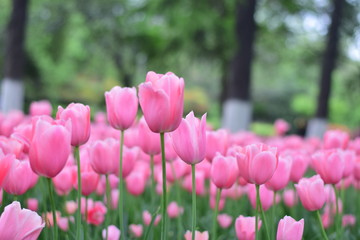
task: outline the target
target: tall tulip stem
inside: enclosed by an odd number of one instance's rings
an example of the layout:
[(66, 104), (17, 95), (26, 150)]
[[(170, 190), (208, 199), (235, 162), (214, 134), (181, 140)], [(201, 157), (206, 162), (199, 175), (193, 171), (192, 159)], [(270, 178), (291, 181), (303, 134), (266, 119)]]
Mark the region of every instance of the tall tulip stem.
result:
[(195, 164), (190, 165), (192, 166), (192, 240), (195, 240), (195, 236), (196, 222), (196, 177), (195, 172), (196, 174), (195, 168)]
[(166, 220), (167, 222), (166, 215), (167, 198), (166, 183), (166, 168), (165, 149), (165, 144), (164, 133), (160, 133), (161, 148), (162, 156), (162, 204), (161, 213), (162, 217), (161, 224), (161, 240), (167, 239), (166, 236)]
[(269, 233), (269, 231), (266, 218), (265, 216), (265, 212), (264, 212), (260, 198), (260, 185), (256, 185), (256, 196), (259, 207), (262, 217), (262, 218), (264, 225), (267, 237), (268, 240), (270, 240), (271, 239)]
[(76, 217), (76, 239), (80, 239), (81, 225), (81, 194), (82, 190), (81, 185), (81, 172), (80, 161), (80, 157), (79, 146), (75, 146), (74, 150), (74, 154), (76, 159), (77, 167), (77, 172), (78, 184), (77, 195), (78, 205)]
[(119, 196), (118, 205), (118, 209), (120, 229), (121, 235), (120, 234), (120, 239), (124, 239), (125, 232), (124, 231), (123, 213), (124, 207), (124, 192), (123, 177), (122, 173), (123, 169), (123, 155), (124, 135), (124, 130), (122, 130), (120, 136), (120, 150), (119, 169), (119, 179), (118, 190)]
[(108, 240), (108, 230), (110, 218), (111, 208), (111, 191), (109, 179), (108, 175), (105, 175), (106, 181), (106, 192), (107, 208), (107, 213), (105, 226), (106, 228), (106, 238), (104, 239)]
[(316, 210), (316, 213), (319, 224), (321, 228), (321, 232), (324, 240), (328, 240), (328, 238), (322, 223), (322, 221), (319, 210)]
[(216, 194), (216, 202), (214, 214), (213, 219), (213, 232), (212, 237), (213, 235), (212, 239), (216, 240), (217, 238), (217, 220), (219, 205), (221, 194), (221, 190), (223, 189), (218, 188)]
[[(181, 205), (180, 185), (178, 180), (174, 166), (173, 161), (169, 163), (170, 164), (172, 172), (174, 178), (176, 194), (176, 199), (178, 204)], [(181, 214), (179, 214), (179, 216), (177, 218), (177, 238), (178, 240), (182, 239), (182, 226), (181, 222), (182, 222), (181, 218)]]
[(341, 224), (341, 217), (342, 217), (339, 211), (339, 198), (340, 198), (338, 189), (336, 188), (335, 184), (333, 184), (333, 188), (335, 193), (336, 199), (335, 197), (336, 202), (335, 207), (336, 205), (336, 215), (335, 219), (336, 235), (338, 240), (342, 238), (340, 238)]
[(53, 231), (54, 239), (57, 240), (58, 238), (58, 231), (56, 215), (56, 209), (54, 199), (52, 187), (51, 178), (47, 178), (48, 187), (48, 191), (50, 199), (52, 213), (53, 221)]
[(151, 178), (151, 202), (153, 207), (155, 207), (156, 188), (155, 178), (154, 167), (154, 155), (150, 155), (150, 162)]

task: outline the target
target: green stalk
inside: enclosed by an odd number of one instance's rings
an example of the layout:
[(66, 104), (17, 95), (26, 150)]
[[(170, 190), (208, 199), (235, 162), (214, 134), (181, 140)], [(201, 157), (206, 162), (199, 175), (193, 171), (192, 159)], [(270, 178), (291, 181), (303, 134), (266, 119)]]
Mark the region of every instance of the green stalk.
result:
[[(173, 161), (170, 162), (172, 172), (175, 180), (176, 196), (177, 203), (180, 207), (181, 205), (181, 200), (180, 189), (180, 185), (177, 178), (175, 169), (174, 168)], [(182, 239), (182, 232), (181, 215), (183, 214), (179, 214), (179, 216), (177, 218), (177, 238), (178, 240)]]
[(51, 178), (47, 178), (48, 186), (48, 191), (50, 199), (51, 207), (53, 218), (53, 235), (55, 240), (59, 239), (58, 238), (58, 231), (56, 215), (56, 211), (54, 199), (53, 193), (52, 189)]
[(321, 228), (321, 232), (324, 240), (328, 240), (328, 237), (327, 236), (324, 228), (322, 222), (319, 210), (316, 210), (316, 213), (319, 224)]
[(88, 196), (85, 196), (85, 214), (84, 229), (84, 238), (87, 239), (89, 238), (87, 236), (88, 232), (88, 226), (87, 222), (88, 216)]
[(221, 194), (222, 189), (218, 188), (216, 194), (216, 202), (214, 215), (213, 220), (213, 235), (212, 233), (213, 238), (211, 239), (216, 240), (217, 238), (217, 224), (218, 226), (217, 221), (218, 211), (219, 205)]
[(192, 166), (192, 240), (195, 240), (195, 236), (196, 222), (196, 183), (195, 178), (196, 180), (195, 171), (195, 164), (190, 165)]
[(164, 133), (160, 133), (161, 148), (162, 154), (162, 191), (163, 189), (162, 196), (162, 204), (161, 213), (162, 217), (161, 224), (161, 240), (163, 240), (167, 239), (166, 234), (166, 227), (167, 217), (166, 212), (167, 200), (166, 181), (166, 169), (165, 150), (165, 146)]
[(255, 220), (255, 239), (258, 240), (258, 226), (259, 218), (258, 220), (259, 216), (259, 206), (260, 198), (258, 188), (260, 186), (256, 185), (256, 199)]
[(77, 169), (78, 187), (77, 193), (78, 205), (76, 217), (76, 239), (80, 239), (81, 229), (82, 225), (81, 224), (81, 194), (82, 190), (81, 185), (81, 176), (80, 159), (79, 146), (76, 146), (74, 149), (74, 153), (77, 165)]
[(258, 202), (262, 217), (262, 219), (264, 223), (265, 231), (266, 231), (267, 239), (269, 240), (271, 239), (269, 233), (267, 222), (264, 211), (262, 205), (260, 198), (260, 185), (256, 185), (256, 192), (258, 197), (257, 198)]
[(340, 236), (341, 220), (339, 210), (339, 206), (338, 204), (339, 200), (339, 196), (340, 198), (338, 190), (336, 188), (335, 184), (332, 185), (335, 193), (336, 199), (335, 198), (336, 202), (336, 205), (335, 203), (336, 209), (335, 225), (336, 229), (336, 235), (338, 240), (341, 239)]
[(124, 130), (122, 130), (120, 136), (120, 151), (119, 170), (119, 176), (118, 193), (119, 191), (118, 206), (119, 215), (120, 233), (121, 231), (120, 239), (124, 239), (125, 232), (124, 231), (124, 221), (123, 217), (124, 205), (124, 190), (122, 173), (123, 167), (123, 154), (124, 134)]
[(154, 169), (154, 156), (152, 155), (150, 155), (150, 161), (151, 177), (151, 198), (152, 206), (155, 207), (156, 188), (155, 178)]
[(153, 228), (153, 225), (157, 215), (159, 213), (160, 207), (152, 214), (152, 216), (151, 221), (145, 232), (144, 236), (144, 240), (147, 240), (149, 237), (150, 230)]
[(111, 191), (108, 175), (107, 174), (105, 175), (106, 179), (106, 191), (107, 207), (107, 213), (105, 226), (106, 228), (106, 237), (105, 239), (107, 240), (108, 238), (108, 229), (110, 217), (111, 207), (111, 194), (110, 190)]
[(272, 212), (271, 224), (272, 228), (271, 232), (271, 236), (274, 236), (274, 231), (276, 228), (276, 222), (277, 222), (275, 218), (276, 218), (276, 197), (277, 191), (274, 191), (273, 201)]

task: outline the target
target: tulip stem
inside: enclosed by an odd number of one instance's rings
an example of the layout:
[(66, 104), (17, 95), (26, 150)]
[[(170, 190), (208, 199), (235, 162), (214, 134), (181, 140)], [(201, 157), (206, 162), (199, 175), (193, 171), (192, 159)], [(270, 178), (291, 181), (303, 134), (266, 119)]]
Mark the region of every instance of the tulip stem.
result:
[(106, 181), (106, 192), (107, 208), (107, 213), (105, 227), (106, 225), (106, 240), (108, 239), (108, 230), (110, 217), (111, 209), (111, 195), (110, 191), (111, 191), (109, 179), (108, 175), (107, 174), (105, 175)]
[(195, 236), (196, 222), (196, 177), (195, 172), (196, 174), (195, 167), (197, 165), (193, 164), (191, 165), (192, 167), (192, 240), (195, 240)]
[(340, 215), (338, 201), (339, 203), (339, 193), (334, 183), (333, 186), (332, 184), (335, 193), (336, 199), (335, 197), (336, 202), (335, 207), (336, 205), (336, 215), (335, 219), (336, 233), (337, 239), (341, 239), (340, 236), (340, 226), (341, 222), (340, 221), (341, 217)]
[[(174, 179), (176, 191), (177, 204), (180, 206), (181, 206), (181, 199), (180, 190), (180, 186), (176, 173), (173, 163), (173, 161), (171, 161), (170, 164)], [(182, 239), (182, 231), (181, 216), (182, 214), (180, 213), (177, 218), (177, 238), (178, 240)]]
[(217, 238), (217, 220), (219, 205), (220, 200), (221, 192), (222, 189), (218, 188), (216, 194), (216, 202), (214, 215), (213, 220), (213, 235), (212, 233), (213, 238), (211, 239), (216, 240)]
[(269, 233), (267, 222), (265, 215), (265, 212), (264, 212), (260, 198), (260, 185), (256, 185), (257, 200), (258, 202), (262, 217), (262, 219), (264, 223), (265, 231), (266, 231), (267, 239), (269, 240), (271, 239)]
[(321, 232), (324, 240), (328, 240), (328, 238), (326, 234), (325, 230), (323, 226), (322, 221), (320, 214), (320, 211), (318, 210), (316, 210), (316, 213), (319, 224), (321, 228)]
[(256, 200), (255, 215), (255, 240), (258, 240), (258, 226), (259, 218), (258, 220), (259, 216), (259, 196), (258, 185), (256, 185)]
[(124, 130), (121, 130), (120, 139), (120, 150), (119, 169), (119, 177), (118, 192), (119, 196), (118, 201), (119, 221), (120, 227), (120, 233), (121, 231), (120, 239), (124, 239), (125, 234), (124, 229), (124, 222), (123, 215), (124, 207), (123, 209), (124, 203), (124, 192), (123, 177), (122, 173), (123, 169), (123, 155), (124, 135)]
[(77, 195), (78, 205), (76, 217), (76, 239), (80, 239), (81, 227), (81, 191), (82, 193), (81, 186), (81, 174), (80, 159), (79, 146), (75, 146), (74, 150), (74, 154), (76, 159), (77, 167), (77, 172), (78, 184)]
[(161, 216), (162, 214), (161, 225), (161, 240), (167, 239), (166, 236), (166, 220), (167, 222), (166, 215), (167, 198), (166, 183), (166, 168), (165, 149), (165, 144), (164, 133), (160, 133), (161, 148), (162, 156), (162, 201)]
[(52, 189), (51, 178), (47, 178), (48, 185), (48, 189), (50, 200), (52, 213), (53, 221), (53, 231), (54, 239), (57, 240), (58, 238), (58, 231), (56, 215), (56, 211), (54, 199), (53, 193)]
[(88, 214), (88, 196), (85, 196), (85, 214), (84, 229), (85, 229), (84, 234), (84, 238), (87, 239), (88, 239), (87, 237), (88, 231), (87, 233), (88, 229), (88, 223), (87, 225)]
[(144, 240), (147, 240), (149, 237), (150, 230), (153, 229), (153, 225), (157, 215), (158, 215), (160, 208), (160, 207), (155, 211), (154, 212), (151, 217), (151, 221), (145, 232), (144, 236)]
[(271, 224), (272, 228), (271, 232), (272, 234), (270, 235), (274, 236), (274, 231), (276, 228), (276, 197), (277, 191), (274, 191), (273, 201), (272, 212)]
[(155, 207), (155, 198), (156, 190), (154, 168), (154, 155), (151, 154), (150, 157), (150, 161), (151, 177), (151, 198), (152, 206)]

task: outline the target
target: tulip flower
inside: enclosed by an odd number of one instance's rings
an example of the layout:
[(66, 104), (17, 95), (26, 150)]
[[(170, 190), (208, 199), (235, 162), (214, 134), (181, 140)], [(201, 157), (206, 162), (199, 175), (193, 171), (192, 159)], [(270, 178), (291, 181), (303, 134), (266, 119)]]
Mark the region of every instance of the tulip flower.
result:
[(259, 230), (261, 227), (262, 223), (260, 220), (259, 223), (256, 222), (255, 217), (245, 217), (241, 215), (236, 219), (235, 226), (236, 235), (238, 240), (255, 240), (256, 236), (256, 234), (255, 229)]
[(5, 207), (5, 209), (0, 218), (0, 240), (7, 240), (11, 239), (16, 240), (20, 240), (24, 239), (31, 240), (36, 240), (39, 236), (41, 232), (45, 225), (42, 219), (37, 213), (27, 209), (22, 209), (19, 202), (16, 201)]
[(326, 184), (336, 184), (342, 179), (344, 170), (344, 162), (343, 153), (337, 150), (328, 150), (326, 151), (320, 151), (312, 155), (312, 165), (315, 170), (321, 177)]
[(35, 198), (28, 198), (26, 202), (27, 206), (28, 209), (32, 211), (35, 211), (35, 213), (38, 209), (38, 200)]
[(220, 226), (224, 229), (228, 228), (232, 223), (233, 218), (230, 215), (226, 214), (220, 214), (219, 216), (218, 214), (217, 220)]
[(104, 140), (99, 140), (94, 142), (91, 147), (87, 147), (90, 159), (90, 163), (94, 171), (100, 174), (114, 174), (118, 172), (119, 164), (118, 166), (119, 156), (119, 143), (116, 139), (112, 138), (108, 138)]
[(119, 240), (120, 238), (121, 233), (119, 229), (115, 226), (113, 225), (111, 225), (106, 228), (108, 229), (104, 229), (102, 232), (102, 236), (104, 240)]
[(340, 130), (329, 130), (325, 132), (324, 137), (324, 149), (335, 149), (337, 148), (346, 149), (350, 139), (350, 137), (348, 133)]
[(275, 131), (277, 136), (282, 136), (288, 131), (290, 127), (288, 123), (285, 120), (281, 119), (277, 119), (274, 124)]
[(267, 188), (268, 188), (276, 192), (286, 187), (289, 181), (290, 174), (292, 162), (292, 158), (290, 157), (280, 157), (278, 163), (278, 165), (271, 179), (265, 184)]
[(46, 115), (51, 116), (52, 111), (52, 107), (50, 102), (47, 100), (42, 100), (40, 101), (35, 101), (30, 104), (30, 108), (29, 111), (31, 116), (35, 116)]
[(219, 129), (221, 130), (213, 131), (207, 131), (206, 135), (207, 141), (206, 157), (210, 162), (215, 157), (217, 152), (218, 152), (223, 155), (225, 155), (228, 147), (229, 141), (229, 135), (227, 131), (223, 129)]
[(136, 94), (136, 90), (134, 87), (130, 88), (122, 88), (118, 86), (114, 86), (109, 92), (105, 92), (105, 96), (107, 113), (108, 120), (111, 126), (116, 129), (123, 131), (129, 128), (133, 123), (135, 119), (137, 113), (138, 107), (138, 100)]
[(136, 238), (140, 238), (142, 236), (143, 232), (143, 226), (139, 224), (140, 225), (131, 224), (129, 227), (129, 229), (132, 235)]
[(189, 240), (193, 239), (198, 240), (207, 240), (209, 239), (209, 235), (207, 231), (203, 232), (195, 231), (195, 235), (193, 237), (192, 232), (188, 231), (186, 231), (185, 236), (184, 234), (185, 240)]
[(279, 221), (278, 227), (276, 240), (301, 240), (303, 235), (304, 225), (304, 218), (299, 221), (294, 220), (292, 217), (286, 216), (284, 218)]
[(168, 216), (171, 218), (175, 218), (182, 214), (184, 210), (181, 206), (180, 208), (176, 202), (172, 202), (168, 205), (167, 210)]

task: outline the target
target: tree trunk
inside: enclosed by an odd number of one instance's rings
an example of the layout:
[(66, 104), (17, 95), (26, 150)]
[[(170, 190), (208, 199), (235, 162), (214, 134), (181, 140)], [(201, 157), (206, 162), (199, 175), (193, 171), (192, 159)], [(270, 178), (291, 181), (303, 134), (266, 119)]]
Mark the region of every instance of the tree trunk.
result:
[(255, 37), (256, 25), (254, 18), (256, 6), (256, 0), (245, 0), (239, 2), (237, 7), (236, 33), (238, 41), (238, 49), (231, 65), (231, 75), (230, 73), (227, 89), (227, 99), (224, 104), (223, 111), (223, 127), (227, 128), (231, 131), (234, 132), (248, 129), (252, 116), (252, 110), (250, 89), (251, 75), (251, 70), (253, 55), (253, 49)]
[(13, 0), (13, 6), (6, 32), (5, 45), (4, 74), (4, 78), (2, 82), (1, 97), (1, 109), (4, 113), (14, 109), (22, 110), (23, 107), (24, 95), (23, 81), (25, 65), (25, 54), (24, 47), (27, 16), (28, 0)]
[[(338, 54), (338, 44), (340, 36), (339, 31), (341, 23), (343, 5), (345, 0), (334, 0), (333, 7), (333, 11), (331, 15), (331, 23), (328, 30), (327, 39), (327, 44), (324, 53), (321, 68), (321, 72), (319, 85), (319, 89), (318, 102), (315, 118), (310, 121), (307, 133), (307, 136), (311, 136), (322, 137), (326, 129), (326, 125), (329, 112), (329, 100), (331, 92), (332, 74), (335, 68)], [(317, 125), (320, 122), (322, 122), (324, 126)], [(313, 123), (316, 122), (317, 124)]]

